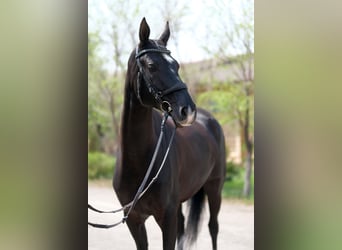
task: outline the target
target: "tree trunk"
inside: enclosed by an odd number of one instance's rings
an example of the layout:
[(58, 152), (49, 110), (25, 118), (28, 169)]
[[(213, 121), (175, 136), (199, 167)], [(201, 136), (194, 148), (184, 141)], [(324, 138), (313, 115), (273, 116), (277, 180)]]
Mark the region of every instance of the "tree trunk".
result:
[(245, 176), (243, 192), (243, 196), (245, 197), (249, 197), (251, 192), (251, 183), (252, 163), (252, 158), (253, 144), (249, 135), (249, 118), (250, 120), (249, 113), (249, 101), (247, 98), (247, 106), (245, 114), (245, 121), (243, 129), (244, 131), (244, 140), (246, 147), (246, 151), (245, 170)]
[(244, 183), (243, 196), (245, 197), (249, 197), (251, 193), (251, 182), (252, 164), (252, 156), (251, 152), (247, 151), (247, 155), (245, 163), (245, 176)]

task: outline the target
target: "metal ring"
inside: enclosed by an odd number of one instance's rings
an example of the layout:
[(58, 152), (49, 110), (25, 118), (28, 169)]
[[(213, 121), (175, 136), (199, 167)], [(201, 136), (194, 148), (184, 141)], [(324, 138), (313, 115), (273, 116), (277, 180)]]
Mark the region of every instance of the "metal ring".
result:
[(161, 105), (161, 109), (166, 112), (170, 113), (172, 111), (171, 104), (169, 102), (165, 101), (163, 101)]

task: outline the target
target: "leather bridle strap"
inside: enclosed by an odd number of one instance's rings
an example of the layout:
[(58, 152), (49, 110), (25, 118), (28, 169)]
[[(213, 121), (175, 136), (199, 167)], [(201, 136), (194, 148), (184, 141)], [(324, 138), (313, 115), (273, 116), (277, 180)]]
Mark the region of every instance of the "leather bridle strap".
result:
[(143, 55), (147, 53), (152, 52), (162, 53), (171, 54), (171, 51), (167, 50), (166, 48), (164, 49), (146, 49), (139, 51), (138, 45), (136, 48), (136, 53), (135, 58), (137, 59), (141, 57)]

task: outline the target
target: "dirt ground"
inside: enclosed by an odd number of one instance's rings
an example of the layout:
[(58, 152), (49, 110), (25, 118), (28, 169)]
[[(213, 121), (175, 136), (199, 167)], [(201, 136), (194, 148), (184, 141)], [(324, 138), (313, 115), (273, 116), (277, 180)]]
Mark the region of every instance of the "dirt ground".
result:
[[(223, 200), (219, 217), (219, 223), (220, 229), (218, 237), (218, 249), (245, 250), (249, 250), (254, 249), (254, 206), (244, 204), (238, 201)], [(118, 226), (110, 229), (99, 229), (88, 226), (88, 250), (136, 250), (134, 241), (130, 234), (128, 228), (124, 223)], [(120, 205), (113, 190), (107, 185), (90, 184), (88, 190), (88, 200), (94, 207), (105, 210), (118, 209)], [(149, 247), (150, 250), (158, 250), (162, 249), (162, 238), (160, 229), (151, 216), (146, 222), (146, 226), (148, 235)], [(208, 207), (206, 206), (203, 218), (203, 221), (197, 241), (191, 249), (198, 250), (207, 250), (211, 249), (211, 241), (207, 225), (208, 221)], [(111, 224), (122, 219), (122, 213), (114, 214), (99, 214), (92, 211), (88, 210), (88, 220), (95, 223)]]

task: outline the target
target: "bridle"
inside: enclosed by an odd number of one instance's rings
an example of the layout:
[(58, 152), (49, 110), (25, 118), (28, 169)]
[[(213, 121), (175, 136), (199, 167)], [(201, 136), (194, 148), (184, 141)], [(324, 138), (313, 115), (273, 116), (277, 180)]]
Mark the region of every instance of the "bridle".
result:
[(149, 78), (144, 71), (144, 69), (140, 61), (140, 57), (148, 53), (164, 53), (170, 55), (171, 52), (164, 47), (158, 46), (158, 48), (144, 49), (140, 51), (138, 45), (136, 48), (135, 58), (139, 69), (138, 73), (137, 82), (137, 96), (140, 102), (140, 103), (144, 105), (141, 96), (140, 92), (140, 88), (142, 80), (144, 80), (146, 86), (149, 92), (154, 98), (160, 107), (160, 109), (166, 112), (171, 112), (172, 110), (170, 103), (164, 100), (163, 101), (163, 97), (170, 94), (188, 88), (183, 82), (178, 82), (171, 87), (164, 90), (160, 90), (156, 88), (153, 84), (152, 79)]
[(165, 48), (159, 47), (159, 49), (146, 49), (139, 51), (137, 46), (135, 58), (139, 69), (138, 73), (137, 88), (137, 96), (140, 102), (143, 104), (139, 91), (142, 80), (143, 79), (149, 92), (153, 96), (160, 107), (164, 112), (164, 116), (161, 123), (161, 128), (160, 133), (155, 150), (148, 168), (144, 178), (138, 189), (138, 190), (131, 202), (123, 206), (119, 209), (111, 211), (104, 211), (97, 209), (92, 206), (88, 204), (88, 208), (96, 212), (101, 213), (116, 213), (124, 210), (124, 216), (121, 220), (116, 223), (107, 225), (105, 224), (97, 224), (89, 222), (87, 224), (97, 228), (102, 228), (106, 229), (114, 227), (126, 221), (130, 213), (138, 201), (148, 190), (151, 186), (157, 179), (164, 165), (168, 155), (177, 127), (176, 122), (169, 143), (162, 161), (156, 174), (146, 187), (146, 184), (151, 172), (161, 145), (161, 142), (164, 135), (165, 124), (169, 115), (172, 111), (171, 105), (166, 101), (162, 98), (167, 95), (187, 88), (185, 84), (180, 82), (169, 88), (165, 90), (159, 90), (153, 86), (152, 79), (149, 79), (146, 75), (140, 61), (140, 57), (147, 53), (163, 53), (170, 54), (170, 51)]

